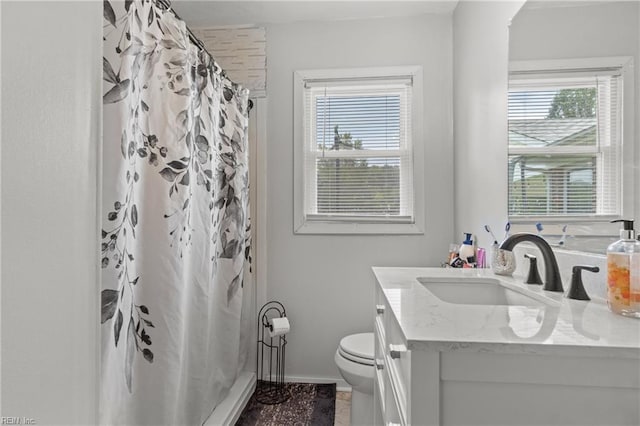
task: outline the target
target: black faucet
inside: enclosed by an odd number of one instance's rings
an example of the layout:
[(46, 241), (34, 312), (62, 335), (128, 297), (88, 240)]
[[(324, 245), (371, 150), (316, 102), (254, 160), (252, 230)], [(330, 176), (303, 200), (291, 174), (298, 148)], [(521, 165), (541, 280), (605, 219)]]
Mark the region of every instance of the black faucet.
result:
[(564, 292), (560, 274), (556, 258), (549, 244), (541, 237), (537, 235), (528, 233), (518, 233), (510, 236), (500, 245), (500, 249), (508, 251), (512, 251), (515, 246), (521, 242), (526, 241), (535, 244), (540, 250), (542, 254), (545, 268), (545, 281), (543, 289), (549, 291), (560, 292)]

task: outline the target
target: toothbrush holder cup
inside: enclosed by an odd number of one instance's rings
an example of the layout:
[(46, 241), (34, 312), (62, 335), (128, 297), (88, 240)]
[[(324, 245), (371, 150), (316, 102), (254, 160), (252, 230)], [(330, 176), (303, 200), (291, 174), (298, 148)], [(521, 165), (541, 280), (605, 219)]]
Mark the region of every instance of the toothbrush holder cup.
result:
[(504, 250), (500, 249), (499, 246), (494, 244), (491, 248), (491, 268), (494, 274), (508, 276), (512, 275), (516, 268), (516, 262), (515, 257), (512, 251)]

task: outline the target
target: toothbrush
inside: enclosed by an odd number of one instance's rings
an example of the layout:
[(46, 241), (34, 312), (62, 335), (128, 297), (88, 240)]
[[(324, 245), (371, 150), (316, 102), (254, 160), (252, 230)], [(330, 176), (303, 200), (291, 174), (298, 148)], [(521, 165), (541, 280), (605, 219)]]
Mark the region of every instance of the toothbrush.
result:
[(558, 243), (559, 246), (563, 246), (565, 243), (566, 235), (567, 225), (564, 225), (562, 229), (563, 234), (562, 235), (560, 240)]
[(537, 230), (537, 234), (538, 236), (542, 236), (543, 226), (540, 222), (539, 222), (535, 224), (535, 226)]
[(510, 231), (511, 225), (509, 221), (508, 221), (505, 226), (505, 235), (504, 239), (506, 240), (510, 235)]
[(498, 244), (497, 239), (493, 233), (489, 225), (484, 225), (485, 230), (490, 234), (494, 241), (493, 244), (496, 245)]

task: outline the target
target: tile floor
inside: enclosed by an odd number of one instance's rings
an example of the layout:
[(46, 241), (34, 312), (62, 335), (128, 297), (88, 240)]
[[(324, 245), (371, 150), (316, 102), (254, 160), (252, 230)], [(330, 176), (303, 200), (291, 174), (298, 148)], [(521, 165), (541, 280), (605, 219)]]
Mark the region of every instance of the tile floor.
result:
[(335, 417), (334, 426), (349, 426), (350, 423), (351, 392), (336, 392)]

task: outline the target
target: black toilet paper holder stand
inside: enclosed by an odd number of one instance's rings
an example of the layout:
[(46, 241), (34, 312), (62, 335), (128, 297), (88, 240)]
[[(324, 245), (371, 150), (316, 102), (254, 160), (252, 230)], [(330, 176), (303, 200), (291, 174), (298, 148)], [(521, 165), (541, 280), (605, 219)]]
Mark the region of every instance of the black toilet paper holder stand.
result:
[(282, 303), (275, 301), (270, 301), (261, 307), (258, 316), (258, 330), (257, 353), (257, 380), (255, 397), (258, 402), (269, 405), (279, 404), (288, 400), (291, 395), (284, 383), (285, 371), (285, 352), (287, 341), (285, 334), (272, 337), (268, 332), (273, 330), (271, 319), (286, 317), (286, 311)]

